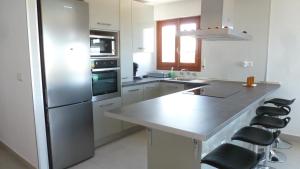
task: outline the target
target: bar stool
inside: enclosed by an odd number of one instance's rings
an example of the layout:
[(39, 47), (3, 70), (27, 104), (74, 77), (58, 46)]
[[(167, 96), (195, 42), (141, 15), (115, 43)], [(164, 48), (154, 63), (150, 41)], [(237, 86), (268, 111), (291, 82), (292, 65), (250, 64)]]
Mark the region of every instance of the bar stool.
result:
[[(253, 118), (250, 123), (250, 126), (261, 126), (267, 129), (272, 131), (284, 128), (288, 125), (291, 119), (290, 117), (287, 117), (283, 119), (278, 118), (269, 116), (257, 116)], [(285, 162), (287, 158), (286, 157), (284, 154), (271, 148), (270, 153), (269, 159), (267, 159), (271, 162)], [(276, 143), (276, 139), (275, 142), (273, 143)]]
[(280, 98), (275, 98), (264, 102), (264, 104), (273, 104), (278, 107), (287, 106), (291, 106), (289, 105), (293, 104), (296, 99), (289, 100)]
[(271, 129), (280, 129), (284, 128), (288, 125), (291, 120), (290, 116), (283, 119), (278, 118), (269, 116), (257, 116), (253, 118), (250, 123), (250, 126), (263, 126), (264, 128)]
[[(291, 109), (292, 108), (288, 107), (294, 103), (296, 99), (289, 100), (287, 99), (277, 98), (273, 98), (273, 99), (265, 101), (264, 104), (272, 104), (280, 108), (284, 107), (289, 108), (289, 113)], [(274, 144), (274, 148), (281, 149), (290, 149), (292, 146), (292, 144), (287, 142), (288, 141), (281, 140), (279, 137), (276, 141), (276, 144)]]
[(267, 166), (267, 161), (269, 158), (270, 154), (271, 146), (274, 142), (276, 138), (280, 135), (281, 132), (278, 130), (275, 132), (270, 132), (261, 128), (251, 127), (248, 126), (241, 129), (237, 132), (236, 132), (232, 138), (232, 140), (236, 140), (246, 142), (251, 144), (255, 146), (255, 150), (257, 151), (257, 147), (260, 146), (266, 147), (265, 155), (263, 161), (262, 159), (263, 164), (258, 166), (258, 168), (270, 169), (274, 169), (273, 167)]
[(265, 106), (259, 106), (256, 110), (256, 114), (260, 116), (277, 116), (275, 117), (282, 116), (286, 116), (290, 114), (291, 110), (292, 109), (288, 106), (277, 107)]
[(264, 155), (262, 154), (258, 154), (254, 152), (244, 148), (231, 144), (226, 143), (218, 147), (210, 153), (204, 157), (201, 161), (201, 163), (209, 165), (219, 169), (252, 169), (258, 165), (258, 164), (262, 159)]

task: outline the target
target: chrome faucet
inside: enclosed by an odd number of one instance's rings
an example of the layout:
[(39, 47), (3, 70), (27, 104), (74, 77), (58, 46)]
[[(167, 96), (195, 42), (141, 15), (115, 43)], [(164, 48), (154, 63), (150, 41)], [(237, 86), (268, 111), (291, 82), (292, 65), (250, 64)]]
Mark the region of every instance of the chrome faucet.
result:
[(187, 71), (187, 69), (181, 69), (180, 72), (181, 77), (185, 76), (184, 75), (184, 71)]

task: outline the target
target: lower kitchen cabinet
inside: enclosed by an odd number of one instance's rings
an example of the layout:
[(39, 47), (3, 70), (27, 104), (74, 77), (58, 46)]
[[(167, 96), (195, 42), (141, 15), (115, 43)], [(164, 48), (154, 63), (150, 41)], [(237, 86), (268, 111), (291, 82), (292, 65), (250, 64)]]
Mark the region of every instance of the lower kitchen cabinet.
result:
[(94, 129), (94, 135), (95, 147), (97, 147), (107, 142), (104, 142), (110, 139), (108, 138), (122, 131), (122, 123), (121, 121), (112, 119), (105, 116), (104, 113), (106, 111), (118, 108), (122, 106), (122, 102), (121, 98), (115, 98), (113, 99), (112, 99), (96, 102), (93, 103)]
[[(136, 103), (142, 101), (143, 101), (143, 97), (144, 93), (143, 85), (136, 85), (134, 86), (124, 87), (122, 93), (122, 102), (123, 106), (124, 106)], [(137, 126), (135, 125), (127, 122), (123, 122), (123, 129), (125, 130)]]
[(136, 103), (142, 101), (143, 101), (144, 89), (143, 85), (134, 85), (136, 86), (123, 87), (122, 96), (122, 102), (123, 106), (124, 106)]
[(145, 84), (143, 90), (144, 88), (144, 96), (143, 100), (148, 100), (159, 97), (160, 95), (160, 86), (159, 82), (157, 82), (153, 83)]
[[(132, 104), (151, 99), (170, 94), (185, 90), (184, 84), (173, 83), (163, 82), (152, 82), (154, 83), (149, 83), (142, 85), (135, 85), (133, 86), (123, 87), (122, 96), (122, 105), (124, 106)], [(137, 126), (135, 125), (127, 122), (123, 122), (123, 130), (127, 130), (128, 129)]]
[(160, 85), (160, 95), (162, 96), (174, 93), (181, 91), (183, 91), (185, 89), (184, 84), (175, 83), (161, 82)]

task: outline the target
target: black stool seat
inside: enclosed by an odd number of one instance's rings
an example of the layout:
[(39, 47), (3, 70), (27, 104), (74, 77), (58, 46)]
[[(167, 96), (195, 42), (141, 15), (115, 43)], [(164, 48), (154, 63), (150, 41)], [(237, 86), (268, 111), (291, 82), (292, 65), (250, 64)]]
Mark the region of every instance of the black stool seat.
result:
[(269, 104), (273, 104), (280, 107), (283, 106), (289, 106), (296, 100), (294, 99), (290, 100), (278, 98), (276, 98), (263, 102), (266, 104), (271, 103)]
[(257, 125), (262, 126), (269, 129), (280, 129), (285, 128), (288, 124), (290, 122), (291, 118), (289, 117), (282, 119), (274, 117), (268, 116), (256, 116), (251, 120), (250, 125), (251, 126)]
[(260, 116), (266, 115), (271, 116), (285, 116), (289, 114), (291, 110), (290, 107), (286, 106), (278, 108), (278, 107), (265, 106), (261, 106), (256, 109), (256, 114)]
[(252, 127), (245, 127), (241, 129), (236, 133), (234, 135), (232, 138), (232, 140), (237, 140), (242, 141), (253, 144), (261, 146), (267, 146), (271, 145), (280, 134), (280, 131), (277, 131), (273, 133), (260, 128)]
[(214, 150), (202, 159), (201, 162), (202, 163), (210, 165), (219, 169), (251, 169), (255, 167), (259, 162), (262, 159), (263, 155), (261, 154), (257, 154), (252, 151), (249, 150), (235, 145), (229, 144), (223, 144)]

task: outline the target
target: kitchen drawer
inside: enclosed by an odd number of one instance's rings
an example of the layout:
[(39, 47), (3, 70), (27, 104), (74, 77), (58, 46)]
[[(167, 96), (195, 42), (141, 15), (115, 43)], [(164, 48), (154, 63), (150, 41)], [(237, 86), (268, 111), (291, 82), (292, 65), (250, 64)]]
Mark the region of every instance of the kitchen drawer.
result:
[(142, 101), (143, 101), (144, 90), (143, 85), (134, 85), (136, 86), (123, 87), (122, 96), (122, 102), (123, 106), (124, 106), (136, 103)]
[(122, 123), (121, 121), (109, 118), (104, 115), (104, 112), (121, 107), (122, 105), (121, 98), (116, 98), (112, 99), (96, 102), (93, 103), (94, 129), (94, 134), (95, 146), (99, 146), (99, 143), (104, 139), (118, 133), (122, 131)]
[[(135, 86), (123, 87), (122, 96), (122, 105), (124, 106), (132, 104), (143, 101), (144, 90), (143, 85), (137, 85)], [(125, 122), (124, 121), (122, 126), (123, 130), (126, 130), (135, 126), (137, 125), (131, 123)]]

